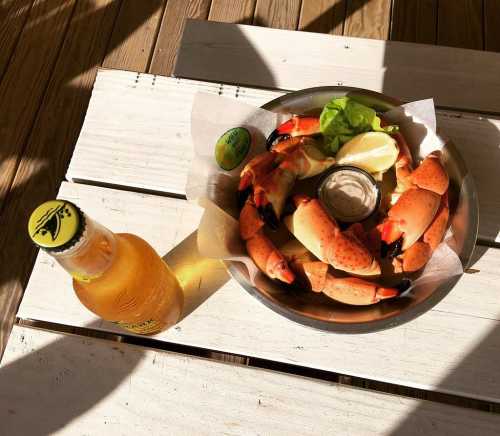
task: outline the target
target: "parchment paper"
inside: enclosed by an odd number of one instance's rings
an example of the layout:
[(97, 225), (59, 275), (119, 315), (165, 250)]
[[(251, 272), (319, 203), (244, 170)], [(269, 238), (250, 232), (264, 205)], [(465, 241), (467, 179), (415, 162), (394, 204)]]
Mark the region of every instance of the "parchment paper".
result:
[[(240, 173), (245, 164), (257, 154), (265, 151), (265, 138), (284, 120), (289, 118), (292, 114), (277, 114), (234, 100), (207, 93), (197, 93), (194, 98), (191, 121), (191, 132), (194, 149), (194, 156), (187, 180), (186, 191), (188, 200), (195, 202), (205, 209), (198, 231), (198, 245), (200, 253), (205, 257), (244, 262), (247, 268), (252, 285), (259, 271), (248, 255), (239, 235), (238, 216), (236, 193)], [(418, 150), (417, 154), (423, 157), (434, 150), (440, 150), (445, 144), (440, 140), (436, 141), (436, 136), (428, 133), (436, 130), (436, 118), (433, 100), (429, 99), (408, 103), (385, 113), (383, 117), (398, 125), (413, 150)], [(461, 261), (453, 249), (453, 235), (450, 229), (445, 239), (437, 248), (419, 277), (405, 293), (406, 297), (418, 291), (418, 287), (429, 282), (438, 282), (437, 285), (463, 272)], [(224, 171), (217, 164), (214, 157), (214, 148), (217, 141), (226, 131), (234, 127), (244, 127), (249, 130), (252, 140), (250, 152), (241, 164), (232, 171)]]

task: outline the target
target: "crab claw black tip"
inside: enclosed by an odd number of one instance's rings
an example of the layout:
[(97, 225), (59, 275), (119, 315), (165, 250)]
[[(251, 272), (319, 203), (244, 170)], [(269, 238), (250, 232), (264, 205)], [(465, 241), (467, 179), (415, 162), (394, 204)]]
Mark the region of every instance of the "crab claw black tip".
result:
[(402, 238), (399, 238), (399, 239), (390, 244), (385, 243), (387, 242), (382, 241), (381, 244), (381, 254), (382, 258), (386, 258), (387, 257), (392, 258), (396, 257), (402, 253)]
[(258, 209), (259, 213), (266, 224), (273, 230), (277, 230), (279, 226), (279, 220), (273, 208), (271, 203), (269, 203), (264, 206), (262, 206), (258, 207)]
[(238, 207), (239, 209), (243, 208), (244, 205), (246, 201), (252, 192), (252, 187), (250, 186), (242, 190), (238, 190), (237, 193), (237, 201)]
[(269, 151), (272, 147), (276, 140), (280, 139), (281, 138), (287, 138), (290, 136), (288, 135), (279, 133), (278, 129), (274, 129), (271, 133), (266, 140), (266, 149)]
[(412, 281), (410, 279), (406, 278), (405, 278), (401, 280), (401, 282), (396, 285), (395, 288), (402, 294), (408, 290), (412, 285)]
[(266, 140), (266, 147), (268, 151), (270, 150), (272, 146), (275, 141), (280, 135), (277, 129), (273, 130)]
[(294, 213), (297, 208), (290, 196), (286, 201), (284, 207), (283, 211), (283, 215), (291, 215)]

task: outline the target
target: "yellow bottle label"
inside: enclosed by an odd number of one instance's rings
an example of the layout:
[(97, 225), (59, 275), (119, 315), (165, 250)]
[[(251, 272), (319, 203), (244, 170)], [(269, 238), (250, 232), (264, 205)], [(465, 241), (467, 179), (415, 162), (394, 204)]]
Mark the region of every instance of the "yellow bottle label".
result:
[(145, 321), (137, 323), (128, 323), (120, 321), (117, 321), (114, 323), (125, 329), (133, 332), (139, 334), (147, 334), (159, 331), (162, 327), (162, 323), (154, 319), (150, 319)]
[(97, 278), (101, 275), (86, 275), (76, 272), (71, 272), (71, 276), (76, 280), (82, 282), (88, 283), (92, 280)]

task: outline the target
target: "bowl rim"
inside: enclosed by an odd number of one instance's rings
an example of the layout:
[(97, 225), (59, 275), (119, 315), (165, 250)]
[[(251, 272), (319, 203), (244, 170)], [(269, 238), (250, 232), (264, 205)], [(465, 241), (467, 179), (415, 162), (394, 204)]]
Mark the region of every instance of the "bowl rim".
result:
[[(349, 334), (371, 333), (388, 329), (409, 322), (429, 310), (442, 300), (453, 288), (460, 279), (463, 273), (452, 278), (438, 287), (426, 298), (414, 306), (403, 309), (400, 313), (384, 318), (360, 322), (351, 322), (327, 321), (307, 316), (265, 294), (251, 284), (242, 272), (241, 263), (232, 261), (225, 261), (228, 270), (244, 289), (270, 309), (290, 320), (313, 329), (327, 332)], [(461, 155), (455, 146), (450, 140), (445, 140), (446, 146), (453, 156), (453, 158), (464, 171), (463, 178), (469, 204), (467, 237), (464, 241), (462, 252), (460, 257), (464, 270), (469, 266), (476, 243), (479, 223), (479, 210), (477, 192), (474, 182)], [(379, 99), (391, 106), (398, 106), (405, 103), (400, 100), (375, 91), (355, 87), (339, 86), (322, 86), (308, 88), (290, 92), (274, 99), (260, 106), (263, 109), (276, 112), (276, 108), (288, 100), (314, 93), (329, 92), (353, 93)]]

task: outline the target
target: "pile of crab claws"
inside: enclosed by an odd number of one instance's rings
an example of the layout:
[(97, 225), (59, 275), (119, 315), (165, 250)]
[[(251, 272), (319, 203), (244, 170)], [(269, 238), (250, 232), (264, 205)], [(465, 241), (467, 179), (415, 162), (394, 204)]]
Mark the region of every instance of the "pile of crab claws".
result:
[[(337, 301), (352, 305), (367, 305), (406, 295), (413, 282), (405, 278), (392, 287), (373, 282), (385, 269), (396, 278), (402, 273), (411, 273), (423, 268), (442, 239), (447, 226), (449, 211), (447, 196), (449, 180), (440, 159), (440, 152), (432, 152), (414, 171), (412, 157), (402, 135), (396, 134), (400, 151), (395, 166), (396, 180), (395, 201), (383, 222), (368, 230), (360, 223), (355, 223), (346, 228), (331, 218), (318, 200), (301, 195), (288, 197), (296, 180), (315, 176), (334, 164), (334, 159), (323, 155), (312, 136), (320, 133), (319, 118), (293, 116), (270, 134), (266, 141), (268, 150), (254, 157), (241, 172), (238, 197), (238, 204), (243, 207), (240, 213), (240, 233), (249, 254), (256, 264), (269, 278), (290, 284), (296, 280), (315, 292), (320, 292)], [(287, 229), (302, 243), (307, 254), (287, 255), (275, 246), (264, 230), (264, 225), (273, 230), (278, 229), (282, 215)]]

